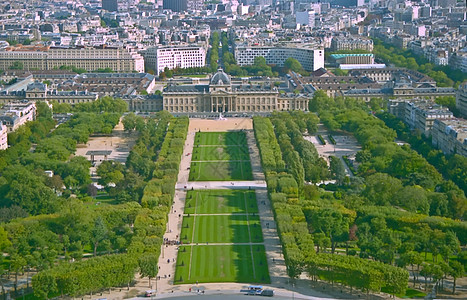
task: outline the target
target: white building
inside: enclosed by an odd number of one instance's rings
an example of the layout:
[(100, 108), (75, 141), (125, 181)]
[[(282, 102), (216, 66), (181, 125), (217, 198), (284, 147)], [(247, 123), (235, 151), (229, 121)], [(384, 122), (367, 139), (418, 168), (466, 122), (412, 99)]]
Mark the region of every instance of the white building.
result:
[(203, 47), (197, 46), (185, 46), (183, 47), (156, 47), (147, 49), (143, 54), (145, 62), (146, 68), (154, 70), (155, 74), (158, 75), (167, 67), (168, 69), (198, 67), (204, 67), (206, 63), (206, 51)]
[(12, 132), (22, 125), (29, 121), (34, 121), (36, 117), (36, 106), (34, 102), (22, 101), (20, 102), (14, 102), (6, 104), (4, 106), (0, 112), (0, 122), (8, 128), (8, 132)]
[(0, 150), (6, 150), (8, 147), (7, 139), (7, 135), (8, 131), (7, 126), (6, 126), (1, 123), (0, 124)]
[(312, 10), (308, 10), (306, 11), (296, 12), (296, 23), (301, 25), (308, 26), (312, 28), (314, 27), (315, 23), (315, 12)]
[(235, 50), (235, 58), (238, 65), (242, 66), (249, 65), (253, 65), (255, 57), (261, 56), (265, 58), (267, 64), (273, 64), (282, 67), (287, 59), (291, 57), (299, 61), (304, 69), (308, 71), (314, 71), (320, 68), (324, 68), (324, 49), (310, 44), (298, 44), (300, 45), (290, 44), (291, 45), (279, 46), (237, 46)]

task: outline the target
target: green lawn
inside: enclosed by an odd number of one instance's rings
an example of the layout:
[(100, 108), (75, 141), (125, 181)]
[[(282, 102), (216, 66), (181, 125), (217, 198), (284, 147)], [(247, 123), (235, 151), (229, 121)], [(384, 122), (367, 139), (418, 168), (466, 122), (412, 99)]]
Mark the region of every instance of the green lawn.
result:
[(224, 146), (231, 145), (238, 145), (236, 146), (242, 145), (246, 146), (247, 144), (246, 136), (245, 132), (239, 131), (233, 131), (231, 132), (197, 132), (195, 136), (195, 145), (220, 145)]
[(244, 212), (254, 213), (258, 213), (258, 207), (256, 201), (256, 196), (254, 191), (244, 190), (207, 190), (201, 191), (188, 191), (185, 206), (185, 214), (194, 214), (192, 213), (203, 214), (230, 213), (246, 213)]
[(237, 160), (249, 161), (250, 157), (247, 148), (243, 146), (201, 146), (199, 147), (194, 147), (192, 155), (192, 161), (200, 161), (219, 160), (223, 160), (227, 161), (232, 160), (239, 161)]
[(189, 181), (219, 181), (242, 180), (253, 180), (252, 170), (251, 165), (249, 161), (239, 162), (231, 161), (227, 162), (192, 162), (190, 168)]
[(175, 284), (214, 282), (229, 282), (252, 283), (270, 283), (264, 246), (241, 246), (237, 245), (221, 246), (211, 246), (201, 245), (199, 246), (181, 246), (178, 253), (176, 270), (175, 275)]
[(247, 215), (202, 215), (200, 216), (185, 216), (183, 219), (183, 223), (181, 233), (181, 240), (183, 244), (192, 243), (247, 243), (251, 242), (255, 243), (259, 243), (263, 242), (262, 232), (260, 222), (258, 215), (249, 215), (247, 220)]
[[(405, 293), (396, 294), (397, 297), (402, 298), (421, 298), (423, 299), (426, 295), (426, 294), (422, 292), (411, 288), (407, 288), (405, 292)], [(383, 292), (390, 294), (392, 294), (392, 290), (386, 287), (384, 287), (380, 290)]]

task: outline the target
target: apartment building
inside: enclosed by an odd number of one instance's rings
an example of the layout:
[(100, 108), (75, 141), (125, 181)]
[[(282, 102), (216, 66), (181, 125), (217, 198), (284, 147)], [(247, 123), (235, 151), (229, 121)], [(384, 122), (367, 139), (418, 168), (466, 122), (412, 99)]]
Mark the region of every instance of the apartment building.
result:
[(9, 69), (13, 66), (19, 67), (25, 70), (51, 70), (56, 69), (62, 66), (73, 66), (91, 71), (108, 68), (117, 72), (130, 72), (135, 71), (140, 72), (144, 72), (144, 60), (142, 56), (123, 48), (102, 46), (98, 47), (60, 47), (38, 46), (22, 46), (8, 47), (0, 50), (0, 69), (5, 70)]
[(458, 154), (467, 157), (467, 120), (463, 119), (453, 118), (452, 119), (442, 120), (435, 120), (432, 131), (432, 144), (437, 147), (441, 150), (446, 154)]
[(437, 104), (432, 100), (413, 98), (415, 99), (401, 99), (389, 100), (389, 112), (402, 120), (413, 130), (418, 130), (426, 136), (430, 136), (432, 134), (432, 130), (435, 120), (444, 120), (453, 118), (453, 114), (448, 109)]
[(143, 52), (146, 68), (153, 70), (157, 76), (167, 67), (168, 69), (198, 67), (202, 67), (206, 65), (206, 49), (200, 46), (185, 46), (181, 47), (158, 47), (150, 48)]
[(370, 52), (373, 51), (373, 40), (369, 39), (360, 38), (354, 37), (333, 37), (331, 43), (331, 50), (333, 51), (348, 50), (354, 50), (358, 49), (365, 50)]
[(23, 80), (11, 86), (7, 89), (0, 91), (0, 102), (6, 105), (11, 102), (16, 102), (22, 100), (35, 102), (38, 101), (43, 101), (65, 103), (72, 105), (96, 101), (98, 98), (98, 94), (86, 90), (82, 91), (73, 90), (59, 91), (55, 89), (48, 89), (47, 85), (35, 79), (32, 74)]
[(289, 44), (291, 45), (279, 46), (256, 46), (238, 45), (235, 49), (235, 58), (238, 65), (242, 66), (249, 65), (253, 65), (255, 57), (261, 56), (266, 59), (266, 63), (276, 65), (282, 67), (287, 59), (291, 57), (299, 61), (304, 69), (308, 71), (314, 71), (321, 68), (324, 68), (324, 49), (311, 44)]
[(7, 126), (3, 125), (3, 123), (0, 123), (0, 150), (6, 150), (8, 147), (7, 138), (8, 130)]
[(36, 106), (34, 102), (22, 101), (17, 102), (6, 103), (0, 111), (0, 122), (8, 128), (8, 132), (12, 132), (22, 125), (29, 121), (35, 120), (36, 116)]
[(464, 117), (467, 117), (467, 82), (465, 82), (459, 86), (456, 96), (456, 107), (459, 111)]

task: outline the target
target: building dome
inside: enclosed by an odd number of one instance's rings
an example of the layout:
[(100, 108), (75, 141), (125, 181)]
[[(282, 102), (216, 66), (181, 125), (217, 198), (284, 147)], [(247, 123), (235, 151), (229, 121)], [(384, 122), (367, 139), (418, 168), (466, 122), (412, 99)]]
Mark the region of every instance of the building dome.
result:
[(210, 83), (212, 85), (228, 85), (231, 83), (230, 80), (229, 76), (220, 68), (218, 70), (213, 76)]

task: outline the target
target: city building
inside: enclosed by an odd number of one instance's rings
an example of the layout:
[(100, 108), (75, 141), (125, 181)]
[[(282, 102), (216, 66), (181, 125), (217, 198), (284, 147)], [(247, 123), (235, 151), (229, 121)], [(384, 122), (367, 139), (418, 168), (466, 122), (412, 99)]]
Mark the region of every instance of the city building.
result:
[(459, 86), (456, 96), (456, 107), (459, 111), (464, 117), (467, 117), (467, 82), (465, 82)]
[(180, 47), (174, 46), (168, 47), (156, 47), (150, 48), (143, 52), (143, 56), (145, 61), (146, 70), (153, 70), (157, 76), (166, 68), (171, 69), (179, 68), (202, 67), (206, 65), (206, 49), (200, 46), (184, 46)]
[(369, 52), (373, 51), (373, 40), (364, 38), (356, 37), (333, 37), (331, 43), (331, 51), (352, 50), (354, 50), (358, 49), (365, 50)]
[(444, 120), (453, 118), (453, 114), (447, 108), (437, 104), (432, 100), (421, 99), (415, 98), (417, 99), (390, 99), (388, 103), (389, 112), (396, 116), (407, 124), (411, 130), (417, 130), (426, 136), (431, 136), (433, 125), (435, 120)]
[(64, 81), (56, 85), (57, 94), (63, 91), (83, 93), (84, 92), (93, 95), (97, 95), (100, 97), (106, 96), (121, 97), (143, 93), (153, 93), (155, 86), (155, 76), (147, 73), (84, 73), (74, 77), (73, 79)]
[(315, 23), (315, 11), (311, 10), (304, 10), (306, 11), (302, 11), (296, 12), (296, 20), (297, 24), (298, 24), (311, 27), (312, 28), (314, 27)]
[(163, 8), (172, 10), (174, 12), (179, 12), (186, 11), (188, 7), (188, 0), (163, 0)]
[(375, 64), (374, 55), (372, 54), (330, 54), (330, 63), (334, 64), (334, 66), (343, 69), (349, 70), (360, 69), (380, 68), (384, 68), (387, 66), (384, 64)]
[(0, 122), (0, 150), (6, 150), (8, 147), (8, 138), (7, 133), (8, 135), (8, 130), (7, 126)]
[(118, 0), (102, 0), (102, 9), (109, 11), (114, 12), (118, 11)]
[(282, 67), (287, 59), (291, 57), (299, 61), (304, 69), (308, 71), (313, 71), (324, 67), (324, 49), (318, 47), (312, 44), (288, 44), (283, 46), (279, 45), (275, 46), (257, 46), (237, 45), (235, 48), (235, 58), (238, 65), (242, 66), (249, 65), (253, 65), (255, 57), (261, 56), (266, 59), (266, 63), (276, 65)]
[(87, 90), (81, 91), (74, 90), (58, 91), (55, 89), (49, 89), (46, 84), (43, 83), (34, 79), (33, 75), (29, 75), (28, 77), (5, 89), (0, 91), (0, 103), (6, 104), (12, 102), (23, 100), (30, 101), (46, 101), (51, 102), (66, 103), (71, 105), (75, 105), (79, 103), (83, 103), (96, 101), (99, 98), (97, 93), (88, 92)]
[(458, 154), (467, 157), (467, 120), (454, 118), (453, 119), (443, 120), (435, 120), (432, 131), (432, 144), (437, 147), (446, 154)]
[(162, 108), (168, 112), (177, 114), (216, 113), (232, 114), (243, 113), (270, 113), (277, 110), (308, 110), (308, 103), (311, 97), (306, 95), (299, 95), (292, 93), (279, 93), (273, 82), (263, 82), (262, 84), (238, 82), (232, 82), (230, 76), (225, 73), (220, 69), (211, 78), (208, 84), (184, 84), (180, 85), (170, 84), (163, 90), (163, 103)]
[(39, 46), (24, 46), (21, 45), (14, 47), (13, 46), (0, 49), (0, 69), (5, 70), (9, 69), (14, 66), (19, 67), (25, 70), (51, 70), (60, 68), (62, 66), (72, 66), (90, 71), (108, 68), (116, 72), (130, 72), (135, 71), (140, 72), (144, 72), (144, 60), (142, 56), (136, 53), (127, 50), (123, 48), (102, 46), (96, 47), (61, 47)]
[(435, 82), (432, 78), (413, 70), (398, 68), (385, 68), (383, 69), (358, 69), (350, 70), (347, 76), (312, 76), (303, 78), (303, 81), (314, 90), (323, 90), (331, 97), (339, 96), (357, 98), (365, 101), (369, 101), (373, 98), (384, 98), (388, 99), (394, 97), (408, 99), (417, 98), (434, 99), (441, 96), (453, 96), (457, 93), (453, 87), (437, 87)]
[(11, 102), (4, 105), (2, 109), (0, 109), (0, 122), (8, 128), (8, 132), (12, 132), (22, 125), (29, 121), (35, 120), (36, 116), (36, 106), (34, 102), (24, 101), (20, 101), (16, 102)]

